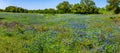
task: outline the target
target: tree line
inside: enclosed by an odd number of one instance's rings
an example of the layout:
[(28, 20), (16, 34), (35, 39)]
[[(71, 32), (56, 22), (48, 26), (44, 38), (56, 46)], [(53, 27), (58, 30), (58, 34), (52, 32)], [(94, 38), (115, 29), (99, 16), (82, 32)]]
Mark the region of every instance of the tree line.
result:
[(92, 0), (81, 0), (80, 3), (75, 4), (71, 4), (67, 1), (64, 1), (60, 3), (56, 6), (56, 9), (51, 8), (40, 10), (41, 9), (37, 10), (31, 10), (25, 9), (21, 7), (11, 6), (9, 6), (4, 9), (0, 9), (1, 12), (8, 12), (23, 13), (34, 13), (49, 14), (49, 13), (52, 14), (50, 13), (57, 14), (69, 13), (80, 14), (97, 14), (101, 12), (99, 12), (100, 10), (105, 11), (109, 11), (115, 13), (113, 14), (117, 14), (120, 13), (120, 6), (119, 8), (120, 4), (120, 0), (107, 0), (107, 1), (109, 4), (104, 8), (100, 8), (96, 7), (95, 2)]

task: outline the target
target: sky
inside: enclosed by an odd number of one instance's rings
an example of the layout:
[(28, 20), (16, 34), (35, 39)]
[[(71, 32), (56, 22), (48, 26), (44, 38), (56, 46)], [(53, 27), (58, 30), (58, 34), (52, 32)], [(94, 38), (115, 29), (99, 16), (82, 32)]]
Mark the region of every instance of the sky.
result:
[[(27, 9), (33, 10), (34, 9), (39, 9), (52, 8), (56, 8), (56, 6), (60, 3), (64, 1), (67, 1), (71, 4), (80, 3), (80, 0), (0, 0), (0, 7), (1, 9), (5, 9), (5, 7), (10, 6), (14, 6), (21, 7)], [(93, 0), (96, 4), (97, 7), (105, 7), (107, 4), (106, 0)]]

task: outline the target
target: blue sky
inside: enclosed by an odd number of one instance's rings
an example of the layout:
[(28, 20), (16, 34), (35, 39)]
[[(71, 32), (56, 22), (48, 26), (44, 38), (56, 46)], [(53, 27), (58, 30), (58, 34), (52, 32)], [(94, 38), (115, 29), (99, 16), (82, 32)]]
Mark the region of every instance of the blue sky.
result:
[[(79, 3), (80, 3), (80, 0), (0, 0), (0, 8), (4, 9), (6, 6), (15, 6), (22, 7), (26, 9), (40, 9), (51, 8), (55, 8), (56, 6), (57, 5), (61, 2), (66, 1), (70, 1), (68, 2), (72, 4)], [(94, 0), (94, 2), (95, 2), (97, 7), (105, 7), (107, 3), (106, 0)]]

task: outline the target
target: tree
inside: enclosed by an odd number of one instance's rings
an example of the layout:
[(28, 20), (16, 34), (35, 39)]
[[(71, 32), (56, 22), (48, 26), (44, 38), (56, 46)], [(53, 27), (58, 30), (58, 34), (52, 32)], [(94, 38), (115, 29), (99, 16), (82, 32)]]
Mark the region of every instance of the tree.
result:
[(16, 7), (14, 6), (9, 6), (5, 8), (5, 11), (8, 12), (16, 12)]
[(91, 0), (81, 0), (81, 2), (80, 3), (84, 5), (84, 8), (86, 6), (95, 7), (95, 3)]
[(108, 4), (109, 3), (106, 7), (106, 8), (108, 11), (112, 11), (116, 14), (118, 14), (120, 10), (120, 6), (119, 8), (120, 4), (120, 0), (107, 0)]
[(58, 12), (63, 13), (69, 13), (71, 9), (71, 4), (68, 3), (70, 2), (64, 1), (63, 2), (57, 5), (56, 7), (58, 11)]
[(16, 12), (21, 13), (23, 13), (25, 10), (23, 8), (19, 7), (17, 7), (16, 10)]
[(86, 14), (98, 13), (98, 10), (95, 4), (92, 0), (81, 0), (80, 4), (81, 4), (82, 9), (82, 13), (85, 14)]
[(13, 12), (22, 13), (26, 13), (27, 11), (27, 10), (20, 7), (13, 6), (9, 6), (5, 8), (5, 11), (8, 12)]
[(0, 8), (0, 12), (3, 12), (5, 10), (1, 9)]
[(75, 4), (72, 8), (71, 12), (72, 10), (72, 12), (77, 14), (81, 13), (82, 8), (80, 4)]
[(46, 13), (56, 13), (55, 9), (49, 8), (50, 9), (46, 9), (44, 10), (48, 12)]
[(78, 13), (85, 14), (93, 14), (94, 12), (94, 14), (99, 12), (98, 11), (97, 7), (96, 7), (94, 2), (91, 0), (81, 0), (80, 4), (76, 4), (72, 7), (72, 11), (73, 13), (77, 13), (78, 15)]

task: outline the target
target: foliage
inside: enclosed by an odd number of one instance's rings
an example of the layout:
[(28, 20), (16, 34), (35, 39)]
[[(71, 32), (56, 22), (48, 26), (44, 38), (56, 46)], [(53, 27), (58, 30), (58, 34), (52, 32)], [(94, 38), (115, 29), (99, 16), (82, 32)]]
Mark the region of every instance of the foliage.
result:
[(118, 14), (120, 10), (119, 4), (120, 6), (120, 0), (108, 0), (106, 1), (110, 4), (106, 6), (106, 9), (109, 11), (113, 11), (113, 13)]
[(69, 13), (71, 9), (71, 4), (68, 3), (70, 2), (65, 1), (61, 3), (56, 6), (56, 7), (58, 11), (58, 12), (63, 13)]
[(3, 10), (1, 9), (0, 11), (4, 12), (2, 11), (7, 12), (21, 13), (34, 13), (47, 14), (52, 14), (50, 13), (55, 14), (60, 14), (69, 13), (82, 14), (98, 14), (99, 12), (98, 13), (98, 8), (96, 7), (94, 2), (91, 0), (81, 0), (80, 4), (73, 4), (73, 5), (68, 2), (69, 1), (64, 1), (60, 3), (56, 6), (56, 9), (51, 8), (47, 8), (42, 10), (41, 9), (35, 10), (28, 10), (21, 7), (11, 6), (6, 7), (5, 10)]
[(0, 12), (7, 12), (22, 13), (33, 13), (48, 14), (52, 14), (50, 13), (55, 14), (62, 14), (66, 13), (73, 14), (71, 13), (80, 14), (100, 14), (98, 13), (103, 14), (118, 14), (120, 11), (120, 6), (119, 8), (120, 2), (120, 0), (108, 0), (106, 1), (110, 4), (106, 5), (106, 7), (102, 8), (97, 8), (94, 1), (92, 0), (80, 0), (80, 3), (75, 4), (71, 4), (67, 1), (64, 1), (60, 3), (56, 6), (56, 9), (51, 8), (41, 9), (35, 10), (31, 10), (25, 9), (21, 7), (11, 6), (9, 6), (4, 9), (0, 9)]
[[(6, 7), (5, 11), (8, 12), (13, 12), (22, 13), (28, 11), (27, 10), (20, 7), (13, 6), (10, 6)], [(25, 10), (26, 10), (27, 11), (25, 11)]]
[(98, 14), (98, 10), (95, 5), (95, 3), (91, 0), (81, 0), (81, 3), (79, 4), (75, 4), (72, 9), (73, 13), (77, 13), (78, 15), (78, 13), (83, 14)]

